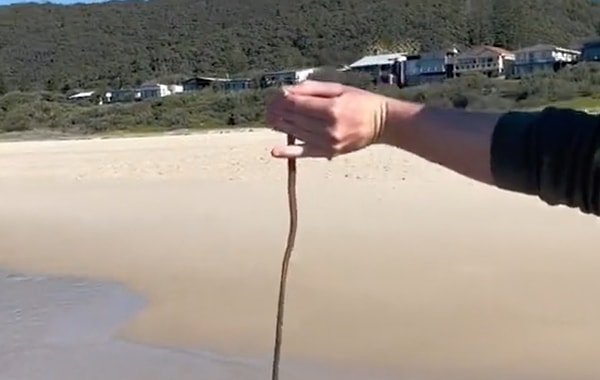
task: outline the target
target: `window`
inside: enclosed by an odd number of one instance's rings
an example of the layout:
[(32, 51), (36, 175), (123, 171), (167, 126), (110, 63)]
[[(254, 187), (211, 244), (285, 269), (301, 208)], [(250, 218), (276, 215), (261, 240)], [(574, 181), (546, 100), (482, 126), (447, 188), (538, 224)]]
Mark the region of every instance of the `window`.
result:
[(472, 58), (463, 58), (459, 60), (459, 63), (462, 65), (472, 65), (476, 63), (476, 59)]

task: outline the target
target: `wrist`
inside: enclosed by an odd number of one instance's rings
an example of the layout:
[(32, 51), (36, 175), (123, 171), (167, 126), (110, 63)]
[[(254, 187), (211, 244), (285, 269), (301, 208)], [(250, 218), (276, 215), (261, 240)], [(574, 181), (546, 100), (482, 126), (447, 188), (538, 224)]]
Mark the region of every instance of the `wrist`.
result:
[(380, 137), (377, 142), (379, 144), (390, 145), (402, 148), (410, 139), (410, 130), (416, 128), (418, 123), (417, 116), (423, 109), (424, 105), (391, 98), (385, 98), (385, 115), (381, 132)]

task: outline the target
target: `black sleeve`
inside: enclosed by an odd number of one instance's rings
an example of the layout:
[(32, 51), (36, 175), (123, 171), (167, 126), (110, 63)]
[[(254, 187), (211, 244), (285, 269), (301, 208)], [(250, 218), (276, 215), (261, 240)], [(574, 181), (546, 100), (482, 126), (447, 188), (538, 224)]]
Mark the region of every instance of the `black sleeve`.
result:
[(574, 110), (549, 107), (539, 112), (511, 112), (504, 114), (496, 125), (491, 144), (491, 170), (496, 184), (499, 188), (537, 196), (550, 205), (564, 205), (578, 209), (587, 214), (594, 214), (600, 216), (600, 117)]

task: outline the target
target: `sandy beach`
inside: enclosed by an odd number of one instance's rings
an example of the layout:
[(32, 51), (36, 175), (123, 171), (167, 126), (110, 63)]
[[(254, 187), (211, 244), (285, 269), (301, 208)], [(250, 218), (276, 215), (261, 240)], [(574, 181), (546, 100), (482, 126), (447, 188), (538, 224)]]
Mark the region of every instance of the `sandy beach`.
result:
[[(404, 152), (388, 147), (375, 147), (331, 161), (305, 160), (298, 163), (299, 231), (290, 273), (284, 333), (283, 361), (303, 361), (389, 373), (392, 379), (452, 380), (457, 379), (596, 379), (600, 377), (600, 256), (599, 221), (576, 210), (546, 206), (537, 199), (486, 187)], [(268, 367), (271, 353), (279, 271), (288, 227), (285, 162), (272, 159), (268, 152), (274, 144), (285, 142), (285, 137), (270, 131), (260, 131), (72, 141), (12, 142), (0, 143), (0, 265), (2, 269), (59, 276), (74, 275), (92, 280), (118, 282), (148, 301), (115, 334), (115, 339), (155, 346), (183, 349), (193, 347), (228, 356), (262, 358)], [(251, 378), (242, 372), (230, 378)], [(178, 378), (199, 378), (192, 373)]]

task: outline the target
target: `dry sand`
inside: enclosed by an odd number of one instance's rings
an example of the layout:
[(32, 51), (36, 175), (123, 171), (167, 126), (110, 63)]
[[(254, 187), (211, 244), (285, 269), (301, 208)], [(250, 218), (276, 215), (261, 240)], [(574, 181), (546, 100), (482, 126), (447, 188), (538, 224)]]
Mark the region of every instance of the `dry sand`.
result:
[[(299, 234), (290, 275), (286, 314), (283, 360), (304, 359), (393, 370), (397, 378), (446, 379), (546, 378), (595, 379), (600, 378), (600, 256), (599, 221), (571, 209), (544, 206), (538, 199), (492, 189), (393, 148), (376, 147), (331, 161), (309, 160), (299, 162)], [(286, 138), (269, 131), (78, 141), (0, 143), (0, 267), (53, 274), (73, 274), (120, 281), (149, 299), (149, 304), (123, 330), (121, 335), (138, 342), (177, 346), (199, 346), (234, 355), (270, 355), (271, 349), (279, 268), (287, 231), (285, 163), (270, 158), (268, 149)]]

